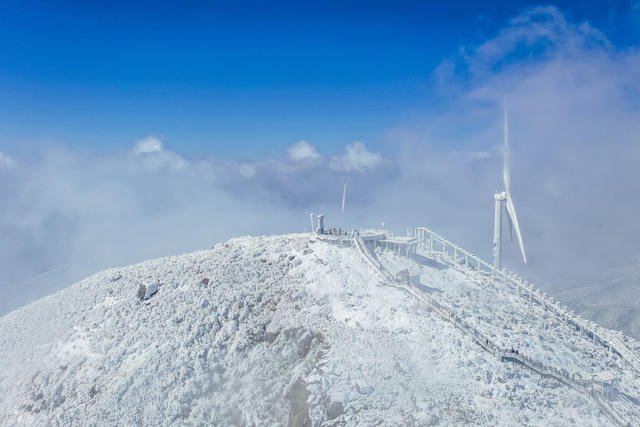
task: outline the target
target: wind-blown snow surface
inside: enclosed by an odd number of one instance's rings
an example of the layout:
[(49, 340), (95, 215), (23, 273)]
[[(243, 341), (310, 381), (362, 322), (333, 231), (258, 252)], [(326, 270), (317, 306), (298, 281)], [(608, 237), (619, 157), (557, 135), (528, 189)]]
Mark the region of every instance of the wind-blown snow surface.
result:
[[(528, 425), (606, 425), (609, 421), (594, 403), (572, 389), (496, 359), (400, 289), (383, 284), (353, 248), (333, 246), (321, 241), (310, 242), (308, 234), (235, 239), (206, 251), (153, 260), (125, 268), (107, 270), (0, 318), (0, 425), (80, 424), (84, 425), (177, 424), (305, 424), (427, 425), (431, 424)], [(422, 265), (422, 282), (447, 294), (460, 279), (459, 273)], [(135, 297), (140, 284), (160, 283), (159, 293), (143, 304)], [(391, 255), (379, 254), (389, 266), (405, 262)], [(488, 310), (484, 302), (471, 310)], [(552, 347), (545, 356), (554, 360)]]

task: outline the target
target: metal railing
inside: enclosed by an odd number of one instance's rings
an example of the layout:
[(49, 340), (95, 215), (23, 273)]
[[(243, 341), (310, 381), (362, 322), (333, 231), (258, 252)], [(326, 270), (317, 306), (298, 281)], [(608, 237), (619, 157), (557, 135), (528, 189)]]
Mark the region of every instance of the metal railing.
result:
[(477, 279), (487, 275), (497, 281), (501, 281), (506, 285), (512, 285), (517, 287), (532, 301), (552, 311), (584, 333), (595, 342), (617, 353), (640, 374), (640, 358), (627, 348), (622, 341), (610, 331), (606, 330), (574, 313), (550, 297), (516, 274), (495, 267), (481, 258), (458, 246), (426, 227), (419, 227), (414, 230), (416, 238), (422, 241), (422, 249), (434, 258), (453, 266), (468, 276)]
[[(412, 286), (397, 283), (394, 277), (386, 268), (371, 252), (360, 237), (353, 235), (353, 245), (374, 270), (382, 276), (389, 285), (400, 289), (427, 305), (440, 317), (471, 337), (482, 348), (497, 357), (502, 361), (512, 361), (540, 374), (541, 376), (555, 379), (590, 397), (604, 412), (610, 419), (620, 425), (630, 425), (614, 406), (609, 402), (601, 398), (605, 387), (605, 382), (585, 379), (570, 374), (565, 370), (558, 369), (540, 362), (520, 351), (511, 350), (501, 347), (490, 338), (456, 314), (453, 308), (442, 302), (438, 302), (428, 294), (416, 291)], [(476, 259), (473, 255), (456, 247), (464, 257), (458, 260)], [(449, 262), (457, 259), (448, 257), (445, 247), (442, 253), (444, 257), (442, 261)], [(627, 411), (638, 417), (630, 402), (625, 407)], [(483, 265), (491, 266), (478, 258), (478, 265)]]
[(385, 280), (392, 282), (394, 281), (394, 277), (382, 264), (378, 259), (374, 257), (370, 251), (366, 247), (366, 245), (363, 240), (359, 235), (354, 234), (353, 239), (354, 245), (358, 251), (370, 264), (378, 273), (382, 275)]

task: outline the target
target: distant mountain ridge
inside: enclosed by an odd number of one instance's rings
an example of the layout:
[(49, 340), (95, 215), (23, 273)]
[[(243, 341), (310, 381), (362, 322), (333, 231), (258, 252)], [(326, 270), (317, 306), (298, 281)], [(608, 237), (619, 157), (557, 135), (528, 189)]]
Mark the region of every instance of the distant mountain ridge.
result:
[(597, 322), (606, 327), (622, 331), (640, 340), (640, 259), (632, 259), (622, 266), (614, 266), (607, 268), (595, 284), (565, 290), (557, 294), (558, 298), (568, 301), (570, 306), (585, 317)]

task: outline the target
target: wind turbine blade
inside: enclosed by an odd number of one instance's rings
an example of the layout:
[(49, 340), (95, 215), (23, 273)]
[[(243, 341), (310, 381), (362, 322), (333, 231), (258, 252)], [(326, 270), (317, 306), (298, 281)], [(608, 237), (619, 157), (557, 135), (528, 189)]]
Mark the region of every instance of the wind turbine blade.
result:
[[(513, 242), (513, 223), (511, 219), (511, 217), (508, 213), (507, 218), (507, 220), (509, 225), (510, 235), (510, 242)], [(505, 208), (506, 210), (506, 207)]]
[(504, 153), (503, 176), (505, 191), (510, 195), (510, 179), (509, 156), (509, 144), (508, 123), (508, 119), (506, 101), (505, 97), (504, 106)]
[(527, 263), (526, 255), (517, 217), (516, 211), (514, 206), (513, 201), (509, 193), (507, 193), (507, 197), (506, 204), (507, 210), (512, 222), (515, 229), (516, 235), (518, 240), (524, 263)]

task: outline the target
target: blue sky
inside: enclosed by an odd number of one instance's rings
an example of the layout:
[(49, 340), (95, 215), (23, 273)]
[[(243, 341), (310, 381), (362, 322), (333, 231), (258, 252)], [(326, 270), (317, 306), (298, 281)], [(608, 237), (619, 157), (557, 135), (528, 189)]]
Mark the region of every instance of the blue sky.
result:
[[(23, 145), (64, 144), (100, 152), (129, 149), (133, 141), (150, 133), (161, 135), (168, 145), (189, 157), (213, 156), (232, 159), (254, 159), (277, 152), (303, 138), (330, 152), (355, 139), (377, 148), (385, 131), (408, 117), (438, 108), (443, 99), (433, 86), (433, 72), (443, 60), (457, 53), (461, 47), (477, 43), (497, 32), (509, 18), (538, 3), (518, 1), (494, 2), (391, 2), (278, 3), (196, 2), (51, 2), (9, 1), (0, 5), (0, 92), (0, 151), (12, 153)], [(565, 2), (557, 4), (569, 19), (591, 23), (619, 46), (635, 44), (638, 34), (632, 2), (602, 2), (588, 4)]]
[[(154, 257), (190, 252), (239, 235), (305, 232), (311, 212), (326, 214), (327, 225), (366, 227), (384, 223), (391, 231), (404, 233), (407, 226), (426, 225), (486, 258), (491, 257), (494, 192), (502, 187), (502, 99), (509, 99), (513, 195), (530, 263), (522, 265), (517, 247), (505, 246), (504, 264), (552, 289), (586, 284), (610, 266), (638, 261), (640, 202), (627, 195), (640, 193), (640, 49), (640, 2), (624, 1), (544, 5), (531, 2), (429, 2), (286, 4), (165, 3), (4, 1), (0, 5), (0, 297), (0, 314), (106, 267), (126, 265)], [(349, 182), (344, 216), (339, 212), (344, 179)]]

